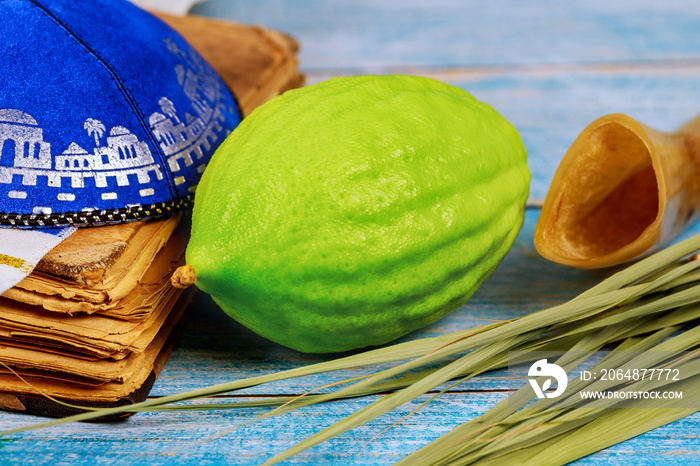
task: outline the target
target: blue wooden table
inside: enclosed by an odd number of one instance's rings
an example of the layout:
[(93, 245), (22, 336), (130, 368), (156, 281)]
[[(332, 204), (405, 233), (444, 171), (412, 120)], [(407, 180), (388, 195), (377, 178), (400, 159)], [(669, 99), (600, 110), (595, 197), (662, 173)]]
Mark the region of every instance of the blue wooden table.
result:
[[(532, 174), (531, 206), (543, 200), (557, 164), (574, 138), (589, 122), (607, 113), (624, 112), (652, 127), (671, 131), (700, 112), (700, 3), (691, 0), (627, 1), (594, 0), (525, 2), (514, 0), (477, 1), (383, 0), (273, 0), (237, 1), (215, 0), (196, 6), (195, 13), (263, 25), (290, 33), (301, 42), (300, 62), (311, 84), (337, 75), (401, 73), (427, 75), (461, 87), (492, 105), (517, 126), (525, 142)], [(275, 418), (250, 423), (266, 409), (227, 411), (137, 414), (124, 423), (99, 425), (74, 424), (21, 434), (0, 445), (0, 463), (89, 464), (258, 464), (376, 399), (369, 397), (306, 408)], [(178, 345), (150, 395), (154, 397), (322, 361), (328, 357), (301, 354), (263, 340), (226, 317), (205, 295), (199, 294)], [(509, 393), (500, 381), (483, 377), (450, 390), (398, 425), (374, 437), (425, 401), (429, 395), (297, 456), (287, 463), (318, 464), (391, 464), (452, 428), (488, 410)], [(466, 305), (432, 326), (404, 338), (413, 339), (482, 325), (485, 319), (506, 319), (522, 315), (568, 300), (608, 275), (610, 271), (580, 271), (549, 263), (538, 256), (531, 242), (539, 211), (531, 208), (516, 244), (495, 273)], [(677, 464), (700, 463), (700, 414), (696, 414), (580, 460), (577, 464)], [(249, 399), (296, 394), (362, 373), (362, 368), (337, 374), (322, 375), (253, 388), (240, 394), (220, 396), (216, 401)], [(0, 427), (11, 428), (39, 420), (32, 417), (1, 413)], [(700, 232), (700, 225), (694, 224), (684, 236)]]

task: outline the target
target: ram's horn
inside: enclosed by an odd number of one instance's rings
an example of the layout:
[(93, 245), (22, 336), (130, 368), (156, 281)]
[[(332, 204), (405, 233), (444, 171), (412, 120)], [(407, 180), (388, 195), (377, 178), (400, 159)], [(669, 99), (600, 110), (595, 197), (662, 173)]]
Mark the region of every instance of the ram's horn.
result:
[(565, 155), (555, 174), (541, 211), (534, 238), (535, 247), (542, 256), (555, 262), (581, 268), (600, 268), (619, 264), (649, 253), (668, 242), (697, 217), (700, 210), (700, 116), (674, 133), (666, 133), (655, 130), (624, 114), (611, 114), (594, 121), (576, 139)]

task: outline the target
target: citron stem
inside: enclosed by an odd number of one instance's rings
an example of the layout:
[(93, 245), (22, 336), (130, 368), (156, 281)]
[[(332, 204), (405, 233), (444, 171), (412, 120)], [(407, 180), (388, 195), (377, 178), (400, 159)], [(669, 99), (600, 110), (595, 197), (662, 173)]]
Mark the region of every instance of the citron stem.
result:
[(171, 282), (174, 287), (179, 288), (186, 288), (195, 283), (197, 279), (194, 267), (190, 265), (183, 265), (175, 270), (175, 271), (171, 277)]

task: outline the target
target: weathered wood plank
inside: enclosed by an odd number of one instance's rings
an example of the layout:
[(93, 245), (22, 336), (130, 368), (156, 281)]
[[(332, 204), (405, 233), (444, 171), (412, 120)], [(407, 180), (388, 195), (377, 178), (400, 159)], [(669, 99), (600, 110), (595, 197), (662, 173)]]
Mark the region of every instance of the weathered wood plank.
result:
[[(265, 421), (247, 423), (266, 411), (262, 409), (200, 413), (139, 413), (124, 423), (109, 425), (77, 424), (22, 434), (1, 445), (2, 460), (18, 463), (29, 458), (40, 458), (43, 464), (55, 463), (92, 464), (97, 460), (117, 464), (144, 463), (159, 464), (177, 460), (178, 464), (256, 464), (318, 430), (365, 406), (377, 397), (370, 397), (313, 407)], [(178, 346), (152, 391), (154, 397), (325, 360), (330, 356), (304, 355), (263, 340), (227, 317), (206, 296), (200, 296)], [(390, 464), (461, 423), (481, 414), (507, 395), (501, 380), (480, 378), (438, 398), (400, 425), (382, 434), (365, 447), (372, 438), (417, 407), (423, 397), (344, 435), (305, 452), (293, 461), (308, 464)], [(509, 319), (567, 300), (607, 276), (609, 272), (576, 270), (550, 263), (535, 254), (531, 239), (538, 211), (527, 211), (525, 225), (514, 247), (494, 274), (467, 304), (441, 321), (405, 338), (419, 338), (472, 327), (484, 323), (481, 319)], [(580, 462), (586, 464), (614, 461), (620, 464), (656, 464), (660, 462), (691, 461), (700, 455), (697, 426), (700, 413), (608, 449)], [(331, 375), (322, 375), (246, 390), (246, 394), (265, 395), (298, 394), (325, 384), (358, 375), (359, 369)], [(0, 412), (0, 426), (8, 428), (32, 422), (33, 418)], [(240, 400), (246, 397), (227, 396), (210, 401)], [(700, 226), (695, 225), (685, 235), (700, 232)]]
[[(180, 339), (180, 343), (153, 389), (152, 395), (161, 396), (247, 377), (262, 375), (324, 361), (343, 355), (317, 355), (300, 353), (263, 339), (228, 317), (205, 295), (201, 293), (197, 296), (191, 315)], [(491, 320), (508, 320), (565, 302), (610, 275), (610, 270), (579, 270), (552, 263), (540, 257), (533, 248), (532, 239), (538, 212), (530, 209), (526, 214), (525, 223), (513, 247), (494, 273), (465, 305), (434, 324), (408, 335), (397, 342), (434, 336), (467, 329), (486, 324)], [(242, 393), (281, 395), (302, 393), (329, 383), (342, 381), (367, 372), (367, 367), (358, 369), (306, 377), (248, 389)], [(461, 387), (456, 390), (491, 390), (505, 388), (498, 379), (480, 378)], [(700, 223), (695, 223), (678, 240), (700, 233)]]
[[(533, 177), (531, 198), (543, 198), (557, 164), (576, 135), (592, 120), (609, 112), (624, 112), (660, 130), (672, 130), (700, 111), (697, 83), (700, 72), (700, 6), (691, 0), (606, 2), (602, 0), (565, 2), (465, 1), (431, 2), (427, 0), (395, 1), (264, 0), (250, 3), (215, 0), (196, 7), (195, 12), (279, 29), (295, 36), (301, 43), (300, 63), (312, 82), (343, 74), (405, 72), (430, 76), (458, 85), (493, 105), (519, 128), (527, 148)], [(32, 461), (45, 464), (165, 464), (257, 464), (377, 398), (372, 397), (307, 408), (278, 418), (248, 423), (265, 410), (139, 414), (118, 425), (73, 425), (22, 434), (0, 445), (0, 459), (11, 464)], [(179, 345), (151, 393), (157, 396), (327, 360), (328, 356), (303, 355), (261, 339), (225, 316), (207, 297), (199, 295)], [(455, 426), (486, 411), (506, 395), (501, 380), (481, 378), (441, 396), (412, 417), (366, 444), (377, 434), (413, 410), (424, 397), (304, 453), (290, 462), (309, 464), (390, 464)], [(528, 211), (522, 233), (501, 266), (467, 304), (439, 322), (405, 338), (420, 338), (485, 324), (484, 319), (508, 319), (565, 301), (607, 276), (611, 271), (580, 271), (549, 263), (538, 256), (531, 245), (537, 211)], [(678, 464), (700, 462), (699, 413), (580, 460), (578, 464)], [(295, 394), (358, 374), (360, 369), (252, 388), (244, 393), (258, 395)], [(31, 418), (0, 412), (0, 426), (7, 428), (26, 424)], [(694, 224), (683, 236), (700, 232), (700, 224)], [(226, 396), (221, 401), (241, 398)]]
[(340, 1), (306, 0), (264, 0), (253, 2), (232, 2), (225, 0), (211, 0), (194, 7), (193, 13), (264, 25), (295, 35), (302, 45), (300, 57), (302, 67), (305, 71), (334, 69), (353, 74), (397, 70), (406, 67), (450, 67), (518, 64), (571, 63), (607, 63), (661, 61), (694, 61), (700, 59), (700, 37), (696, 32), (700, 23), (700, 6), (691, 0), (656, 1), (650, 0), (612, 2), (599, 0), (520, 2), (516, 0), (477, 1), (383, 0)]
[[(374, 401), (377, 397), (369, 397), (360, 400), (305, 408), (278, 418), (246, 423), (265, 411), (214, 411), (206, 413), (143, 413), (122, 424), (92, 425), (69, 425), (32, 434), (22, 434), (0, 446), (4, 464), (26, 464), (31, 459), (33, 464), (79, 465), (108, 464), (234, 464), (239, 465), (258, 464), (320, 430)], [(285, 464), (391, 464), (457, 425), (483, 413), (505, 396), (501, 393), (471, 393), (468, 399), (462, 394), (445, 394), (406, 420), (386, 431), (381, 432), (406, 416), (427, 398), (423, 396), (389, 414), (302, 453)], [(603, 464), (611, 462), (626, 465), (692, 462), (700, 456), (700, 444), (697, 440), (697, 427), (700, 417), (696, 414), (581, 460), (579, 464)], [(2, 426), (20, 425), (21, 416), (15, 416)]]
[(513, 1), (479, 2), (431, 2), (426, 0), (363, 2), (282, 1), (234, 2), (212, 0), (194, 7), (196, 13), (268, 25), (291, 33), (301, 41), (300, 65), (309, 75), (309, 85), (334, 76), (364, 73), (408, 73), (433, 77), (461, 87), (495, 107), (519, 129), (527, 147), (532, 174), (531, 199), (544, 199), (557, 165), (576, 136), (588, 123), (608, 113), (626, 113), (657, 130), (672, 131), (700, 112), (697, 82), (700, 75), (700, 38), (695, 32), (700, 25), (700, 7), (692, 1), (663, 2), (567, 2), (566, 6), (556, 2), (540, 2), (536, 6)]

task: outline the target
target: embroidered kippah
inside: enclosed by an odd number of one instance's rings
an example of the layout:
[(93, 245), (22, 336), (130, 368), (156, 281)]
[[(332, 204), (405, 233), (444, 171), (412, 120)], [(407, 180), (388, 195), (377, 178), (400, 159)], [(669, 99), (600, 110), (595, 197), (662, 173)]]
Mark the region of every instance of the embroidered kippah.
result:
[(218, 75), (175, 31), (155, 17), (124, 0), (77, 1), (71, 0), (0, 0), (0, 25), (0, 225), (37, 228), (109, 224), (160, 216), (191, 206), (195, 186), (215, 149), (242, 119), (237, 102)]

